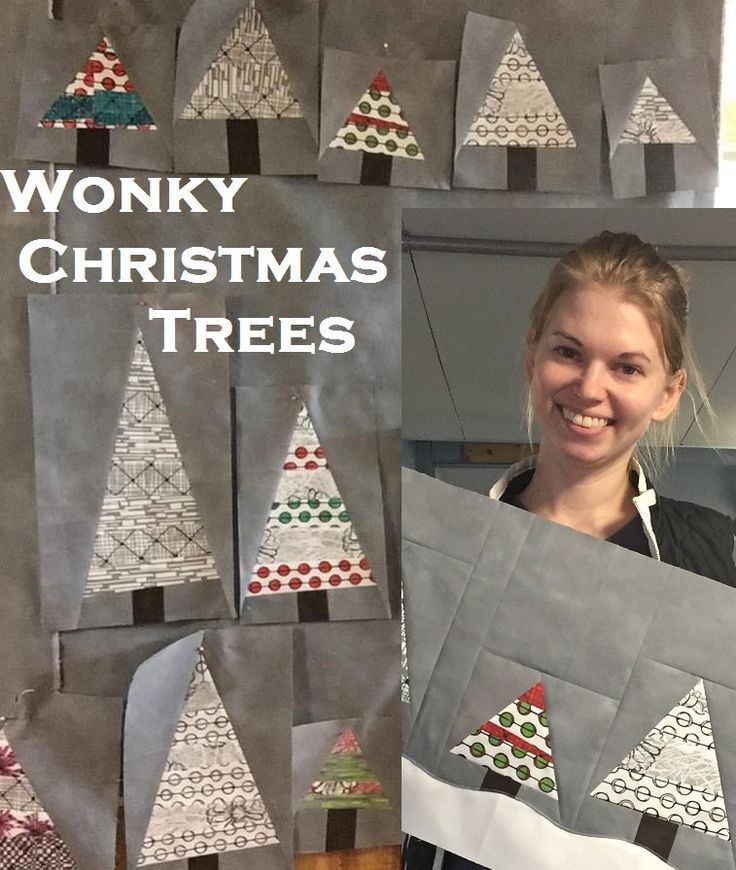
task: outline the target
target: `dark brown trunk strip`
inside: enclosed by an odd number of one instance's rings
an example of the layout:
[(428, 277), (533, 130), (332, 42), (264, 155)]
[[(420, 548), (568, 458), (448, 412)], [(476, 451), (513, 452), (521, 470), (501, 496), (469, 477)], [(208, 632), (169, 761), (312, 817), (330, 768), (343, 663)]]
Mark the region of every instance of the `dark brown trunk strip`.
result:
[(298, 616), (299, 622), (316, 622), (327, 621), (329, 618), (329, 611), (327, 595), (327, 590), (315, 590), (313, 591), (297, 592), (297, 596)]
[(521, 783), (509, 777), (502, 775), (494, 770), (488, 769), (480, 787), (481, 790), (493, 791), (502, 793), (512, 797), (516, 797), (521, 786)]
[(329, 809), (327, 813), (327, 818), (325, 844), (325, 850), (329, 852), (355, 848), (355, 839), (357, 819), (357, 809)]
[(258, 124), (257, 120), (251, 119), (231, 119), (226, 121), (229, 167), (230, 173), (256, 175), (261, 173), (260, 162)]
[(507, 187), (508, 191), (525, 192), (534, 192), (537, 188), (537, 149), (533, 148), (509, 146), (507, 150)]
[(644, 812), (641, 819), (634, 842), (649, 849), (666, 861), (671, 851), (679, 827), (675, 823)]
[(647, 195), (671, 192), (676, 190), (675, 168), (674, 161), (674, 148), (673, 144), (653, 143), (646, 143), (644, 147), (644, 153), (646, 188)]
[(218, 870), (219, 864), (219, 859), (217, 854), (210, 855), (207, 855), (194, 857), (190, 857), (188, 861), (188, 870)]
[(381, 154), (363, 153), (360, 184), (372, 186), (385, 186), (390, 184), (393, 158), (389, 155)]
[(106, 129), (79, 129), (77, 133), (77, 163), (92, 166), (109, 166), (110, 138), (110, 131)]
[(145, 624), (164, 622), (164, 590), (161, 586), (143, 589), (133, 590), (132, 597), (133, 624)]

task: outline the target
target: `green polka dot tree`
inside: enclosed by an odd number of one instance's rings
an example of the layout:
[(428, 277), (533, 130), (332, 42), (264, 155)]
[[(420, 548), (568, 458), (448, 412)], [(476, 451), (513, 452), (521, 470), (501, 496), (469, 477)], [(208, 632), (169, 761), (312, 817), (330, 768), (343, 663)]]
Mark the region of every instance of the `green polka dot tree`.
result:
[(324, 450), (319, 442), (306, 408), (301, 406), (259, 550), (258, 559), (246, 589), (247, 596), (259, 596), (293, 593), (312, 593), (334, 589), (353, 589), (360, 586), (375, 586), (371, 570), (329, 466)]
[(531, 787), (556, 799), (557, 795), (554, 767), (550, 743), (550, 732), (546, 710), (543, 684), (539, 681), (453, 748), (451, 752), (513, 780), (521, 786)]
[(380, 184), (388, 183), (390, 177), (391, 161), (394, 157), (424, 161), (424, 156), (414, 134), (405, 117), (402, 108), (397, 102), (385, 73), (380, 69), (370, 84), (330, 143), (328, 147), (364, 153), (361, 183)]

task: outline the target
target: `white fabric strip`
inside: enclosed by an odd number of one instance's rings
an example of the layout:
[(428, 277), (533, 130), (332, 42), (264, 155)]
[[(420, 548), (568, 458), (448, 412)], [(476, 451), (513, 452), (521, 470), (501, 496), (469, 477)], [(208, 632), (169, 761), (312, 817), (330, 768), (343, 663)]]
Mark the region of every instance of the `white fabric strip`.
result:
[(577, 834), (564, 830), (539, 814), (532, 808), (506, 795), (457, 787), (435, 779), (407, 758), (402, 758), (402, 826), (406, 833), (430, 842), (484, 866), (499, 870), (588, 870), (595, 867), (610, 870), (662, 870), (669, 865), (645, 849), (621, 840)]

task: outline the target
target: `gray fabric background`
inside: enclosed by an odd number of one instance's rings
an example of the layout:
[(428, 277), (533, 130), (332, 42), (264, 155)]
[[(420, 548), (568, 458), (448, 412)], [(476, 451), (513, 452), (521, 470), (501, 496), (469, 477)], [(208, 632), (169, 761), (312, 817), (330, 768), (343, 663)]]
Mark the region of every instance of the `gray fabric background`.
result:
[(383, 504), (376, 435), (374, 398), (371, 391), (343, 384), (325, 386), (237, 387), (239, 526), (242, 617), (246, 621), (291, 621), (297, 618), (297, 596), (289, 593), (253, 597), (245, 594), (257, 555), (300, 405), (305, 404), (358, 537), (369, 560), (376, 588), (367, 588), (327, 590), (331, 618), (379, 618), (389, 616), (386, 565), (386, 533), (383, 522)]
[[(316, 174), (316, 165), (319, 88), (319, 41), (318, 0), (257, 0), (256, 7), (261, 14), (289, 79), (294, 94), (301, 106), (304, 119), (258, 120), (262, 174), (284, 175)], [(177, 172), (229, 172), (225, 122), (212, 120), (180, 120), (180, 115), (194, 90), (217, 55), (225, 37), (235, 24), (243, 8), (243, 0), (227, 0), (213, 8), (210, 0), (198, 0), (192, 6), (182, 28), (178, 50), (176, 91), (173, 110), (175, 121), (175, 164)]]
[(352, 728), (366, 763), (382, 785), (390, 803), (389, 809), (357, 810), (355, 848), (365, 848), (376, 845), (385, 845), (399, 842), (400, 830), (400, 777), (396, 759), (398, 755), (398, 731), (395, 720), (378, 718), (365, 723), (358, 719), (341, 719), (296, 726), (293, 731), (294, 771), (292, 782), (292, 798), (295, 815), (296, 852), (300, 853), (325, 851), (327, 811), (303, 802), (312, 782), (316, 780), (339, 735), (344, 728)]
[(33, 6), (27, 53), (22, 68), (21, 110), (17, 130), (16, 155), (19, 159), (76, 163), (76, 131), (60, 129), (47, 130), (36, 125), (87, 59), (104, 32), (111, 41), (158, 129), (153, 131), (110, 130), (110, 165), (133, 166), (154, 171), (168, 171), (173, 165), (172, 103), (173, 99), (176, 32), (172, 26), (146, 23), (132, 26), (130, 20), (120, 26), (118, 18), (104, 10), (97, 23), (79, 24), (68, 21), (49, 21), (40, 5)]
[(122, 703), (116, 699), (86, 697), (81, 695), (35, 693), (23, 696), (11, 712), (5, 728), (8, 739), (41, 804), (52, 820), (80, 870), (113, 870), (119, 782)]
[[(195, 353), (192, 324), (183, 324), (178, 333), (178, 353), (163, 353), (163, 322), (148, 320), (148, 307), (133, 297), (29, 297), (34, 405), (34, 423), (43, 621), (52, 630), (130, 623), (130, 595), (113, 592), (82, 600), (137, 328), (144, 337), (215, 559), (220, 581), (166, 589), (167, 620), (234, 615), (230, 448), (230, 408), (226, 361), (220, 353)], [(177, 294), (160, 300), (163, 307), (192, 308), (192, 315), (218, 316), (224, 313), (222, 302)]]
[(601, 65), (600, 70), (600, 84), (608, 131), (613, 189), (616, 196), (636, 196), (645, 194), (644, 146), (620, 143), (620, 137), (643, 84), (648, 75), (696, 138), (696, 143), (674, 145), (675, 167), (675, 185), (682, 189), (702, 189), (715, 186), (717, 182), (718, 149), (716, 123), (711, 109), (713, 101), (708, 82), (707, 67), (702, 58), (678, 58), (655, 61), (644, 61), (628, 64)]
[[(583, 833), (634, 839), (640, 814), (588, 796), (592, 789), (702, 677), (705, 681), (726, 805), (733, 821), (736, 795), (736, 756), (733, 751), (732, 718), (736, 703), (736, 679), (731, 665), (736, 592), (728, 587), (546, 521), (512, 507), (408, 471), (404, 475), (404, 535), (409, 558), (404, 560), (410, 681), (418, 681), (414, 725), (405, 739), (406, 753), (429, 772), (458, 785), (479, 787), (485, 769), (449, 752), (452, 747), (540, 679), (544, 684), (560, 803), (524, 787), (517, 797), (554, 821)], [(734, 867), (733, 845), (715, 837), (681, 829), (669, 860), (681, 870)], [(438, 620), (434, 611), (446, 606), (452, 618)], [(458, 567), (451, 573), (444, 569), (449, 561)]]
[[(586, 192), (599, 187), (601, 168), (601, 112), (599, 86), (594, 65), (603, 56), (606, 33), (593, 20), (579, 20), (580, 9), (561, 9), (548, 4), (536, 7), (532, 16), (524, 15), (532, 9), (531, 4), (522, 4), (511, 22), (470, 13), (466, 22), (459, 75), (455, 130), (455, 170), (453, 182), (456, 186), (505, 189), (507, 184), (506, 157), (508, 148), (463, 146), (463, 141), (490, 85), (490, 77), (500, 61), (517, 24), (521, 34), (563, 116), (567, 121), (578, 145), (574, 148), (537, 148), (537, 186), (540, 191)], [(575, 33), (575, 51), (571, 53), (569, 39)]]
[(383, 70), (391, 86), (395, 99), (402, 108), (406, 122), (413, 132), (425, 160), (392, 157), (391, 184), (397, 186), (446, 188), (450, 186), (455, 66), (453, 62), (440, 61), (398, 60), (385, 54), (368, 56), (327, 49), (324, 54), (320, 138), (319, 179), (323, 181), (359, 183), (363, 152), (328, 147), (331, 142), (379, 70)]
[(273, 822), (279, 844), (239, 852), (237, 866), (247, 870), (283, 870), (291, 865), (292, 852), (291, 773), (291, 739), (290, 710), (292, 699), (292, 670), (284, 664), (291, 660), (291, 638), (288, 629), (265, 627), (257, 629), (197, 632), (168, 647), (145, 663), (137, 672), (131, 685), (126, 713), (125, 732), (124, 796), (126, 809), (126, 837), (129, 869), (134, 870), (146, 830), (157, 790), (197, 656), (197, 648), (202, 647), (206, 661)]

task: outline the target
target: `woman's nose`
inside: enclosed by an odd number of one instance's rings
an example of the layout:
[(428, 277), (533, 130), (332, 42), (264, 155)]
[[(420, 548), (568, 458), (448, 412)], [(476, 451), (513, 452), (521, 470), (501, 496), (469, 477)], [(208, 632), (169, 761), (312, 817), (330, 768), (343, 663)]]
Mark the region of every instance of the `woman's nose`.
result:
[(581, 368), (575, 387), (577, 395), (582, 399), (589, 402), (596, 401), (601, 401), (605, 396), (605, 386), (607, 374), (605, 367), (599, 365), (595, 363), (590, 363)]

